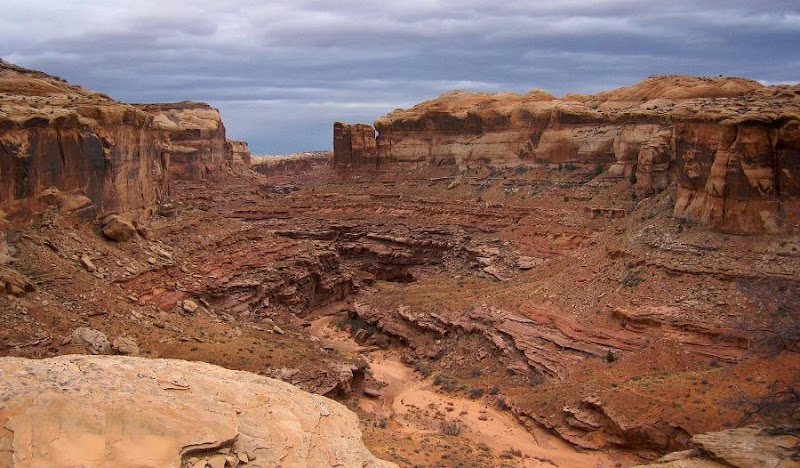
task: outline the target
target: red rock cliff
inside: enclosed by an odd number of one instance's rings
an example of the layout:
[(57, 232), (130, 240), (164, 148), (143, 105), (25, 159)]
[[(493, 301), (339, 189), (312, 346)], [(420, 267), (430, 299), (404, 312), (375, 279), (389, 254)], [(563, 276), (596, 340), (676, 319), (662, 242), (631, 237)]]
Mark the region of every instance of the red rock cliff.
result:
[(337, 121), (334, 125), (334, 154), (339, 155), (334, 158), (336, 171), (343, 171), (369, 169), (377, 169), (379, 165), (379, 159), (376, 146), (375, 131), (371, 125), (360, 123), (351, 126)]
[(154, 127), (153, 117), (133, 106), (115, 101), (105, 95), (72, 85), (58, 78), (12, 65), (0, 60), (0, 209), (10, 214), (36, 209), (44, 192), (53, 187), (64, 193), (89, 197), (97, 213), (120, 212), (135, 218), (148, 214), (157, 200), (166, 194), (168, 189), (167, 158), (163, 151), (166, 141)]
[(173, 103), (138, 104), (138, 107), (154, 116), (155, 126), (164, 133), (171, 143), (168, 150), (170, 162), (169, 168), (171, 176), (181, 179), (198, 180), (217, 177), (231, 169), (233, 162), (233, 151), (226, 139), (225, 128), (218, 110), (205, 103), (185, 101)]
[(797, 232), (800, 226), (800, 86), (765, 87), (754, 81), (740, 78), (706, 78), (679, 76), (654, 76), (632, 86), (589, 96), (571, 94), (559, 99), (537, 89), (523, 96), (512, 93), (491, 94), (455, 91), (405, 110), (397, 110), (374, 122), (379, 136), (372, 144), (368, 125), (348, 126), (337, 122), (334, 127), (334, 159), (338, 171), (419, 167), (426, 164), (449, 165), (462, 169), (479, 165), (589, 164), (607, 167), (614, 173), (630, 177), (643, 196), (677, 185), (676, 216), (696, 220), (711, 228), (734, 233)]
[(228, 143), (231, 149), (232, 155), (232, 164), (235, 166), (239, 166), (250, 167), (252, 162), (248, 143), (244, 141), (234, 140), (228, 139)]

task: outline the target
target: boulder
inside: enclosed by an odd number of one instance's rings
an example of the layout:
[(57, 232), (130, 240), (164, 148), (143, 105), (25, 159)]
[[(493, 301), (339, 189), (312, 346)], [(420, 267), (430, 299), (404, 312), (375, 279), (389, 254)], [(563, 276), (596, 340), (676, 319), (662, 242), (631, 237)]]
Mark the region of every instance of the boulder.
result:
[(116, 215), (111, 215), (105, 219), (102, 231), (105, 236), (119, 242), (125, 241), (133, 237), (137, 231), (132, 222), (122, 216)]
[(31, 292), (35, 290), (35, 287), (33, 283), (28, 277), (16, 270), (5, 266), (0, 266), (0, 293), (5, 293), (20, 297), (24, 296), (27, 292)]
[(92, 354), (107, 354), (110, 350), (110, 343), (106, 335), (102, 332), (98, 330), (86, 327), (81, 327), (74, 330), (71, 335), (71, 339), (73, 343), (86, 346)]
[(184, 311), (188, 313), (192, 313), (196, 312), (199, 307), (199, 305), (194, 301), (190, 299), (185, 299), (182, 303), (182, 307)]
[(97, 271), (97, 267), (94, 264), (89, 256), (85, 255), (80, 257), (80, 262), (83, 267), (89, 272), (93, 272)]
[(134, 339), (127, 337), (118, 337), (114, 339), (112, 345), (112, 349), (116, 354), (133, 356), (137, 356), (139, 353), (139, 349), (138, 345)]

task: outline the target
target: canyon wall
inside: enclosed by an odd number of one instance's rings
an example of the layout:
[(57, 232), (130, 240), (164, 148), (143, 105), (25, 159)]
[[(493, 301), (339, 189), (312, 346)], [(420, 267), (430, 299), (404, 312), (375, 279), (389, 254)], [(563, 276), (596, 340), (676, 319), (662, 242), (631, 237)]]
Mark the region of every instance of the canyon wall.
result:
[(124, 213), (134, 218), (148, 215), (157, 201), (168, 192), (166, 138), (154, 128), (153, 116), (131, 105), (117, 102), (105, 95), (72, 85), (56, 77), (22, 68), (0, 61), (0, 208), (9, 214), (28, 212), (55, 198), (59, 203), (97, 213), (114, 212)]
[(149, 216), (156, 203), (167, 195), (171, 178), (197, 180), (217, 177), (238, 167), (245, 168), (250, 166), (250, 153), (246, 142), (226, 139), (225, 128), (218, 110), (204, 103), (188, 102), (151, 104), (129, 104), (118, 102), (103, 94), (70, 84), (59, 78), (0, 61), (0, 207), (8, 214), (36, 212), (53, 203), (86, 214), (120, 213), (135, 219)]
[(265, 156), (259, 157), (253, 162), (252, 167), (253, 170), (267, 176), (295, 175), (304, 174), (326, 174), (331, 170), (333, 155), (330, 151), (317, 151), (275, 156)]
[(233, 167), (250, 167), (251, 163), (251, 155), (248, 143), (243, 141), (227, 139), (232, 156), (231, 157)]
[(567, 95), (560, 99), (536, 89), (525, 95), (510, 93), (491, 94), (455, 91), (405, 110), (397, 110), (375, 121), (376, 139), (369, 125), (334, 123), (334, 159), (337, 172), (376, 170), (394, 171), (430, 165), (447, 166), (462, 170), (480, 166), (551, 165), (592, 165), (631, 180), (640, 196), (647, 196), (674, 185), (677, 189), (674, 216), (697, 221), (711, 228), (732, 233), (798, 232), (800, 223), (800, 85), (766, 87), (752, 80), (725, 77), (709, 78), (678, 76), (654, 76), (629, 87), (592, 95)]
[(348, 170), (378, 169), (380, 165), (385, 165), (386, 161), (378, 155), (374, 128), (367, 124), (362, 123), (350, 125), (337, 121), (334, 125), (334, 164), (337, 171)]
[(199, 180), (218, 177), (229, 170), (233, 164), (233, 150), (226, 137), (225, 128), (218, 110), (205, 103), (184, 101), (175, 103), (138, 104), (138, 107), (154, 116), (154, 124), (169, 140), (172, 144), (168, 147), (170, 175), (178, 179)]

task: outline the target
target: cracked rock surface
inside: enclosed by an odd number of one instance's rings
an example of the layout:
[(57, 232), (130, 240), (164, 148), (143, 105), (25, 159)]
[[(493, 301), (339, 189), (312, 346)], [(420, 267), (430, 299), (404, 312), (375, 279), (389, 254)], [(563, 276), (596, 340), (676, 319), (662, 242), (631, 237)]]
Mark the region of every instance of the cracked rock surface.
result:
[(226, 466), (391, 467), (396, 465), (375, 458), (362, 443), (356, 415), (340, 404), (323, 397), (306, 393), (289, 384), (246, 372), (230, 370), (201, 362), (125, 357), (68, 355), (50, 359), (36, 360), (4, 357), (0, 362), (0, 466), (30, 467), (37, 466), (127, 466), (150, 467), (183, 466)]

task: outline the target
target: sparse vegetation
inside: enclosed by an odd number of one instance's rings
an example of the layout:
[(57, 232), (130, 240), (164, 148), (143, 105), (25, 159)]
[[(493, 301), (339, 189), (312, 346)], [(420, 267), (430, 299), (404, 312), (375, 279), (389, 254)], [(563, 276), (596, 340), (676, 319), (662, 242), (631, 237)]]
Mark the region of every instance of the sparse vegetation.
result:
[(413, 368), (424, 377), (429, 377), (432, 372), (430, 365), (418, 360), (413, 363)]
[(510, 408), (507, 402), (506, 397), (500, 395), (497, 399), (497, 405), (498, 409), (502, 410), (506, 410)]
[(507, 459), (514, 458), (518, 458), (522, 456), (522, 452), (520, 450), (511, 448), (501, 452), (500, 457), (503, 458)]
[(447, 391), (455, 391), (459, 389), (459, 383), (453, 378), (449, 376), (442, 374), (437, 374), (434, 378), (434, 385), (439, 386), (442, 390)]
[(630, 288), (635, 288), (645, 280), (641, 276), (643, 272), (642, 269), (632, 269), (626, 271), (626, 272), (620, 281), (623, 285)]
[(463, 426), (462, 422), (458, 420), (451, 420), (447, 421), (443, 421), (441, 424), (441, 432), (446, 435), (457, 436), (461, 433)]

